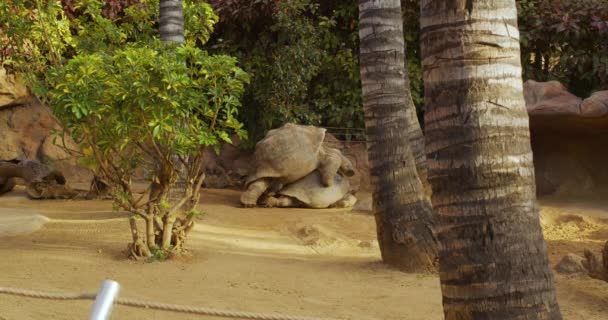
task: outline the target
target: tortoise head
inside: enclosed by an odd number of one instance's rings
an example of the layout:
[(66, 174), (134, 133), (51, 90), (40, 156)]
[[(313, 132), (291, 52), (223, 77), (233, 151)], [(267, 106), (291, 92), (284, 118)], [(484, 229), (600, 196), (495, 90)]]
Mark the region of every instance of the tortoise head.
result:
[(64, 176), (61, 172), (57, 170), (53, 170), (46, 176), (42, 179), (44, 181), (50, 183), (55, 183), (59, 185), (64, 185), (66, 184), (66, 180)]

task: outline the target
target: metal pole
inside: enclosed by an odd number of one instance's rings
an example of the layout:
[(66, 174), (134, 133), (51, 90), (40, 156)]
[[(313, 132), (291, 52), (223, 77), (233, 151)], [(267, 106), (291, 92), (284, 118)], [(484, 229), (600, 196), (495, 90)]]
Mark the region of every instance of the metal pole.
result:
[(116, 282), (112, 280), (105, 280), (102, 285), (97, 295), (96, 299), (89, 317), (89, 320), (105, 320), (109, 319), (114, 300), (117, 296), (120, 290), (120, 285)]

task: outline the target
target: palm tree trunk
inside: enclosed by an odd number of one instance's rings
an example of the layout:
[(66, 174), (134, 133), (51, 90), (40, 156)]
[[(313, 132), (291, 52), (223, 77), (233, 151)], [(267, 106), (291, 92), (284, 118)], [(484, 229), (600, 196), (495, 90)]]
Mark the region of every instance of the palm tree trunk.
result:
[[(184, 18), (183, 5), (182, 0), (160, 0), (159, 5), (159, 32), (161, 40), (165, 43), (173, 43), (181, 46), (185, 41)], [(185, 183), (187, 173), (187, 169), (183, 163), (179, 161), (177, 155), (173, 155), (173, 159), (178, 169), (178, 187), (170, 191), (170, 197), (174, 197), (177, 194), (183, 193), (183, 186)], [(187, 126), (187, 122), (182, 125)], [(178, 189), (181, 187), (182, 190)]]
[(432, 211), (430, 202), (426, 199), (421, 181), (416, 170), (416, 163), (410, 144), (420, 146), (409, 141), (422, 141), (420, 127), (416, 126), (420, 134), (414, 134), (416, 128), (412, 124), (412, 118), (417, 123), (410, 93), (406, 89), (406, 77), (403, 33), (400, 0), (359, 0), (360, 64), (366, 132), (368, 139), (368, 154), (370, 163), (373, 188), (373, 208), (376, 219), (378, 238), (384, 262), (408, 271), (434, 270), (436, 247), (432, 230)]
[(519, 38), (515, 0), (423, 0), (421, 4), (421, 38), (426, 108), (425, 125), (430, 182), (433, 188), (432, 200), (437, 217), (436, 228), (439, 244), (440, 277), (445, 319), (561, 319), (537, 208), (528, 116), (523, 98)]
[(182, 0), (160, 0), (160, 8), (159, 31), (162, 42), (172, 42), (178, 44), (182, 44), (184, 41), (184, 21)]

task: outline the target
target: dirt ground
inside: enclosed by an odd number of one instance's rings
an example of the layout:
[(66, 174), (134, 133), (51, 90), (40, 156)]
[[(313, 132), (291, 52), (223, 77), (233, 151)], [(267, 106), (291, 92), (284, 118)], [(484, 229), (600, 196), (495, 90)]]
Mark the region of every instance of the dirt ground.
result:
[[(406, 274), (385, 267), (380, 262), (373, 217), (365, 210), (248, 209), (238, 208), (238, 191), (224, 190), (205, 190), (200, 207), (207, 213), (196, 227), (188, 244), (193, 256), (165, 262), (144, 263), (126, 260), (126, 245), (129, 240), (128, 224), (124, 214), (111, 212), (111, 203), (107, 201), (34, 201), (26, 199), (23, 190), (0, 197), (0, 286), (17, 287), (52, 291), (95, 292), (102, 280), (108, 278), (118, 281), (122, 286), (121, 296), (154, 301), (267, 313), (275, 312), (305, 316), (319, 316), (342, 319), (442, 319), (441, 296), (437, 276)], [(582, 254), (584, 247), (599, 251), (602, 243), (608, 239), (608, 201), (601, 198), (569, 200), (547, 198), (540, 201), (543, 225), (553, 265), (568, 252)], [(568, 277), (556, 275), (559, 302), (565, 319), (606, 320), (608, 313), (608, 283), (580, 276)], [(93, 301), (62, 302), (0, 295), (0, 320), (17, 319), (85, 319)], [(211, 319), (215, 318), (119, 306), (115, 306), (112, 319)]]

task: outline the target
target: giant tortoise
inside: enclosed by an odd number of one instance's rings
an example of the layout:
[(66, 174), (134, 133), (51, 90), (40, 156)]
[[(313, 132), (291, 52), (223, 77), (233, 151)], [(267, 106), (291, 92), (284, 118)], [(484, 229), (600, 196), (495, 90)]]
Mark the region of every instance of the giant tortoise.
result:
[(354, 195), (348, 179), (340, 174), (334, 175), (334, 183), (329, 186), (324, 186), (321, 182), (321, 175), (317, 169), (303, 178), (285, 186), (263, 200), (263, 204), (267, 207), (305, 207), (319, 209), (331, 207), (338, 208), (346, 208), (354, 206), (357, 200)]
[(271, 185), (284, 185), (297, 181), (315, 170), (319, 170), (323, 186), (331, 186), (338, 171), (345, 176), (350, 176), (354, 175), (353, 165), (339, 150), (327, 147), (323, 145), (326, 129), (317, 127), (288, 123), (279, 128), (270, 130), (264, 138), (256, 144), (252, 170), (246, 181), (246, 191), (241, 195), (240, 200), (245, 207), (252, 207), (257, 205), (259, 199)]

